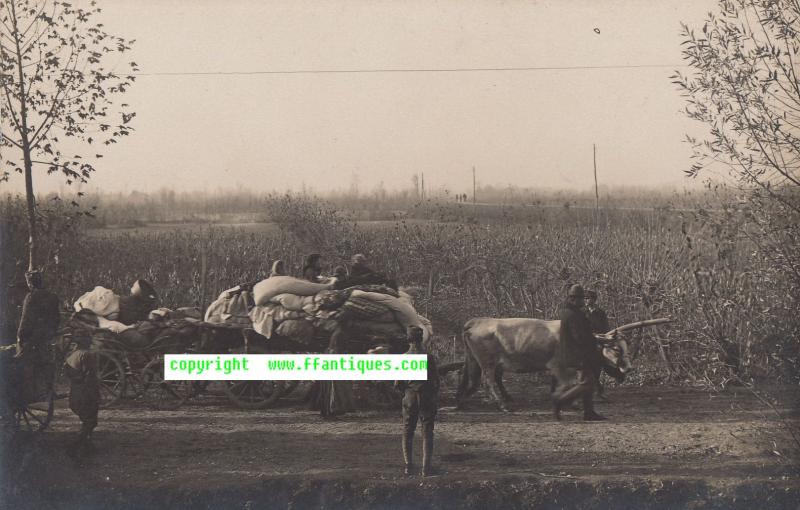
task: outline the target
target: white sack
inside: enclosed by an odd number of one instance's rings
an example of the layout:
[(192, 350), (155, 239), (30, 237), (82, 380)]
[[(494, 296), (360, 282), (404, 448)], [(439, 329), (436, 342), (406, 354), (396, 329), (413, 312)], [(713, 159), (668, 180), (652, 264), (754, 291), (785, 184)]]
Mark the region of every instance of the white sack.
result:
[(297, 311), (303, 311), (308, 306), (313, 306), (314, 302), (314, 296), (300, 296), (292, 294), (284, 293), (273, 297), (269, 300), (273, 303), (279, 304), (288, 310)]
[(323, 290), (331, 289), (332, 284), (320, 284), (311, 282), (288, 276), (274, 276), (257, 283), (254, 287), (254, 299), (256, 305), (265, 305), (275, 296), (286, 293), (301, 296), (312, 296)]
[(98, 317), (115, 318), (119, 311), (119, 296), (109, 289), (97, 285), (93, 290), (82, 295), (74, 304), (74, 310), (79, 311), (82, 309), (88, 309), (95, 313)]

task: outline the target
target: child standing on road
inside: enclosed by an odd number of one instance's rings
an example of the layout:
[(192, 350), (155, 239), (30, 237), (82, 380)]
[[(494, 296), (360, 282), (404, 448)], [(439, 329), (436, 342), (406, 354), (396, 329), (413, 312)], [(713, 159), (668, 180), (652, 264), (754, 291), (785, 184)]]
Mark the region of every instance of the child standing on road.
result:
[[(421, 421), (423, 436), (423, 456), (422, 477), (433, 475), (432, 462), (434, 422), (437, 412), (437, 404), (439, 388), (439, 380), (438, 371), (434, 357), (428, 353), (427, 380), (403, 381), (396, 381), (395, 386), (404, 392), (402, 407), (404, 430), (402, 441), (403, 456), (405, 465), (404, 474), (409, 475), (413, 473), (412, 451), (414, 435), (418, 421)], [(423, 330), (416, 326), (409, 326), (407, 333), (409, 344), (409, 350), (405, 354), (427, 354), (422, 345)]]

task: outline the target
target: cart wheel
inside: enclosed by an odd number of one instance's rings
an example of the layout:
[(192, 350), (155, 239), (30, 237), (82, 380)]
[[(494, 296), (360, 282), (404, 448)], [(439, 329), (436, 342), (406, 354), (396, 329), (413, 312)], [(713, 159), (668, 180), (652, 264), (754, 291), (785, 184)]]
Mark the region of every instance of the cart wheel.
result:
[[(289, 381), (271, 380), (262, 380), (246, 381), (231, 380), (227, 381), (223, 381), (223, 389), (228, 398), (239, 407), (245, 409), (265, 409), (273, 406), (285, 393), (286, 386)], [(247, 351), (251, 354), (265, 354), (267, 351), (257, 346), (253, 346)], [(237, 348), (230, 351), (233, 355), (246, 352), (244, 348)], [(243, 330), (245, 336), (249, 330)]]
[(365, 399), (369, 407), (376, 407), (380, 408), (391, 407), (398, 407), (402, 398), (400, 393), (394, 390), (391, 382), (383, 381), (367, 382)]
[(281, 396), (284, 397), (288, 396), (299, 386), (301, 381), (297, 380), (292, 380), (290, 381), (284, 381), (284, 388)]
[(265, 409), (274, 405), (284, 393), (285, 385), (285, 381), (279, 381), (260, 380), (256, 381), (224, 381), (224, 390), (229, 399), (241, 408), (248, 409)]
[(186, 402), (193, 394), (193, 381), (166, 381), (164, 378), (164, 360), (162, 356), (159, 356), (150, 361), (142, 371), (141, 379), (142, 385), (142, 391), (141, 395), (147, 404), (154, 409), (161, 410), (173, 410), (178, 408)]
[(43, 431), (46, 429), (53, 417), (55, 394), (52, 388), (47, 391), (43, 401), (32, 402), (17, 408), (14, 414), (15, 429), (34, 433)]
[(100, 350), (97, 351), (98, 363), (98, 378), (100, 386), (100, 408), (108, 408), (115, 404), (122, 398), (125, 393), (126, 387), (126, 380), (124, 367), (114, 354)]

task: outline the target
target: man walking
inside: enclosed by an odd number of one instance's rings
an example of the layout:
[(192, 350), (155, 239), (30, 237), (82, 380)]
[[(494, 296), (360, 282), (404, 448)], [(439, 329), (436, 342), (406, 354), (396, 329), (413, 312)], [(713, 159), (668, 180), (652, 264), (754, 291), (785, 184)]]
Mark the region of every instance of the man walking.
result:
[[(437, 366), (434, 357), (428, 353), (427, 374), (427, 380), (399, 381), (395, 383), (396, 387), (404, 392), (402, 407), (404, 430), (402, 441), (402, 447), (405, 466), (404, 473), (410, 476), (413, 472), (413, 440), (418, 420), (422, 423), (423, 441), (423, 454), (422, 477), (433, 475), (432, 462), (434, 427), (434, 423), (437, 412), (437, 404), (439, 388), (439, 378)], [(417, 326), (410, 326), (407, 331), (407, 336), (409, 343), (409, 349), (405, 354), (427, 354), (422, 345), (423, 333), (422, 329)]]
[(98, 416), (100, 397), (98, 373), (98, 361), (96, 353), (90, 350), (91, 337), (87, 331), (77, 329), (73, 334), (73, 343), (77, 346), (67, 357), (65, 363), (65, 372), (70, 381), (69, 407), (80, 419), (82, 424), (75, 448), (83, 448), (90, 445), (91, 435), (98, 422)]
[[(569, 290), (567, 300), (560, 314), (561, 325), (559, 342), (556, 349), (553, 370), (559, 385), (553, 395), (554, 411), (556, 419), (561, 420), (561, 409), (579, 397), (583, 399), (584, 421), (598, 421), (607, 419), (594, 411), (593, 396), (596, 376), (601, 366), (601, 356), (588, 319), (582, 310), (584, 303), (584, 291), (581, 285), (573, 285)], [(568, 389), (564, 389), (573, 379), (575, 368), (579, 371), (578, 383)]]

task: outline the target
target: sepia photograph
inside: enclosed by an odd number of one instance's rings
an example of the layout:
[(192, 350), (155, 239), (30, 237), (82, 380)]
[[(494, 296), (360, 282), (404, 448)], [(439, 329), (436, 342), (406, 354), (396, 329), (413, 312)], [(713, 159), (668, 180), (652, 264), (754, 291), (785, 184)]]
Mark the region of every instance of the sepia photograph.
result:
[(800, 0), (0, 0), (0, 508), (11, 510), (177, 510), (797, 509), (800, 501)]

